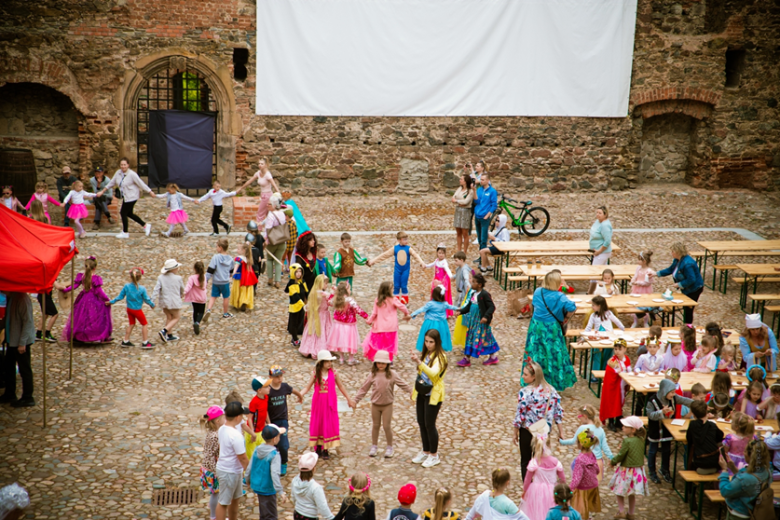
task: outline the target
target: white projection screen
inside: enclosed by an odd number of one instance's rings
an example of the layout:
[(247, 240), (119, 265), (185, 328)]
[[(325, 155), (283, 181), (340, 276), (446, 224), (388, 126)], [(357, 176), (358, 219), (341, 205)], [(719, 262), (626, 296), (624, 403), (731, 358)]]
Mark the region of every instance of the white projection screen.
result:
[(554, 116), (625, 117), (628, 109), (637, 0), (257, 0), (257, 64), (256, 113), (262, 115), (381, 116)]

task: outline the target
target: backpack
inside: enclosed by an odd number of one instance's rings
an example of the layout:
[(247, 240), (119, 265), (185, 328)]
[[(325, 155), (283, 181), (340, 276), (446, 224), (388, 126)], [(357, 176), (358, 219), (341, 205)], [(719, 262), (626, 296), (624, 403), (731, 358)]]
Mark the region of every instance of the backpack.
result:
[(761, 489), (754, 502), (753, 507), (750, 511), (750, 516), (751, 520), (775, 520), (774, 499), (773, 489), (765, 482), (761, 482), (758, 478), (753, 475), (760, 483)]

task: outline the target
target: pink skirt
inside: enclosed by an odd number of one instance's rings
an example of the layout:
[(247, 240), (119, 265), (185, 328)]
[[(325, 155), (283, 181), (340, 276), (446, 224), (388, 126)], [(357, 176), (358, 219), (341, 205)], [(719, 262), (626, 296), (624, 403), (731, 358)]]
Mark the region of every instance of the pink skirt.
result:
[(88, 217), (88, 211), (86, 208), (85, 204), (71, 204), (67, 212), (67, 217), (74, 219), (82, 219)]
[(366, 337), (362, 344), (364, 356), (373, 362), (375, 356), (378, 351), (383, 350), (388, 352), (391, 362), (398, 351), (398, 337), (397, 332), (370, 332)]
[(313, 326), (312, 320), (307, 320), (301, 340), (301, 345), (299, 349), (300, 354), (304, 356), (309, 355), (316, 358), (319, 351), (328, 350), (328, 339), (331, 333), (332, 323), (329, 313), (320, 313), (320, 336), (310, 332), (308, 327)]
[(185, 210), (175, 210), (170, 213), (166, 220), (167, 223), (171, 225), (181, 224), (188, 221), (188, 216)]
[(328, 350), (332, 352), (341, 352), (353, 354), (357, 352), (358, 347), (360, 344), (360, 340), (357, 323), (346, 323), (334, 321), (331, 329), (330, 336), (327, 343)]
[(257, 213), (256, 220), (259, 225), (265, 220), (268, 214), (268, 203), (272, 195), (272, 192), (261, 192), (259, 205)]

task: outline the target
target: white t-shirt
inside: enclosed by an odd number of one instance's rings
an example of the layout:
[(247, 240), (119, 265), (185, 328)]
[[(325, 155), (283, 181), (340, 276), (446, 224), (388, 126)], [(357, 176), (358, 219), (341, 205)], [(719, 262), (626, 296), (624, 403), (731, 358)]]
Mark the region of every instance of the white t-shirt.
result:
[(224, 425), (218, 430), (218, 436), (220, 449), (219, 456), (216, 467), (217, 471), (242, 474), (243, 472), (243, 467), (238, 459), (238, 456), (246, 453), (243, 435), (238, 432), (235, 427)]
[(217, 191), (213, 189), (211, 189), (204, 195), (199, 199), (199, 202), (204, 202), (209, 199), (211, 199), (213, 206), (223, 206), (223, 199), (226, 198), (232, 197), (236, 195), (236, 191), (226, 192), (221, 189)]

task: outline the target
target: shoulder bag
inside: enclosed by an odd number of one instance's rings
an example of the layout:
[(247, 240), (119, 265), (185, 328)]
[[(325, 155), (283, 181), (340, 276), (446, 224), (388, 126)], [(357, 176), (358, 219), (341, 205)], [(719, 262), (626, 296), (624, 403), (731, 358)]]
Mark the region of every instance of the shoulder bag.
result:
[(552, 399), (552, 395), (547, 399), (547, 404), (543, 415), (541, 419), (532, 424), (528, 429), (533, 435), (548, 435), (550, 432), (550, 427), (546, 419)]
[[(422, 373), (418, 373), (415, 382), (415, 391), (417, 391), (419, 395), (425, 396), (432, 392), (433, 384), (428, 382), (422, 377)], [(446, 368), (439, 374), (439, 378), (443, 377), (446, 370)], [(427, 365), (430, 367), (433, 361), (432, 357)]]
[(549, 314), (553, 316), (558, 323), (561, 329), (564, 336), (566, 335), (568, 327), (568, 320), (567, 320), (564, 312), (563, 320), (559, 320), (550, 310), (546, 303), (544, 296), (544, 289), (542, 289), (541, 295), (543, 303)]
[[(276, 245), (289, 240), (290, 236), (289, 224), (285, 219), (285, 223), (279, 223), (275, 226), (269, 229), (267, 234), (268, 236), (268, 241), (269, 245)], [(279, 222), (278, 218), (273, 212), (272, 214), (275, 220)]]

